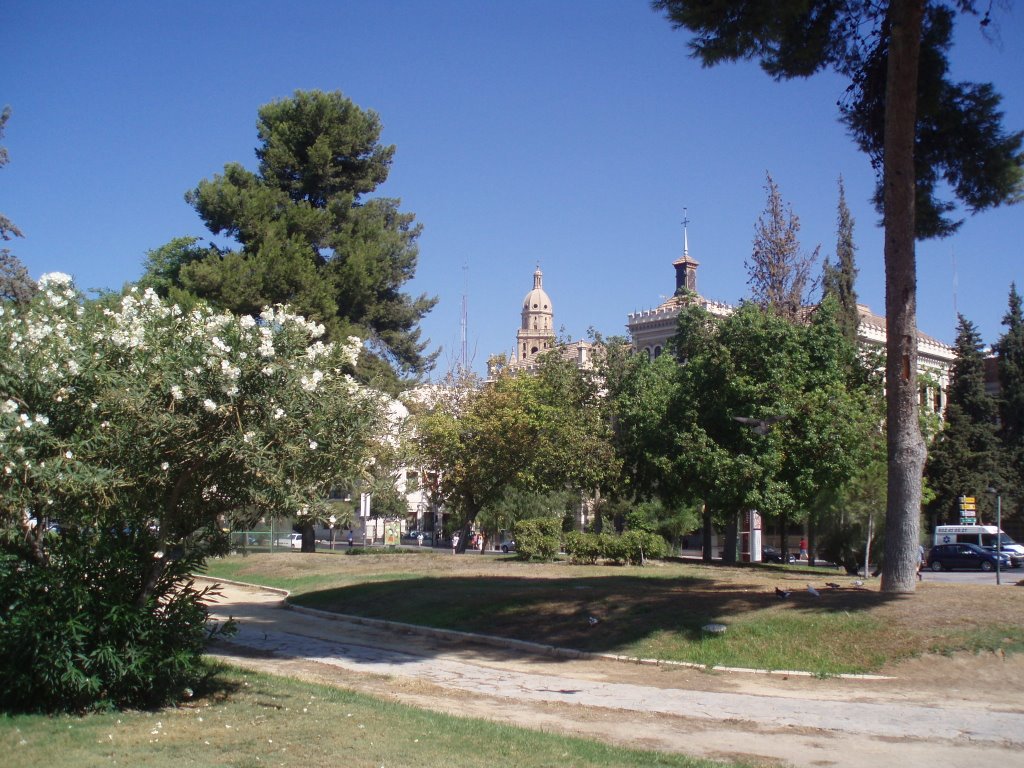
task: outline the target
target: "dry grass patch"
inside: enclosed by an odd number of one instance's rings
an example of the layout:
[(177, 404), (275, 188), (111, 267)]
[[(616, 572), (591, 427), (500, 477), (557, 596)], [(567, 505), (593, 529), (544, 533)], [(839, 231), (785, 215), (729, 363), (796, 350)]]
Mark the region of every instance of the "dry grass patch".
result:
[[(590, 651), (729, 666), (809, 670), (820, 674), (877, 671), (887, 664), (927, 652), (998, 650), (1009, 652), (1024, 650), (1024, 631), (1018, 619), (1024, 612), (1024, 588), (922, 582), (914, 596), (881, 595), (875, 579), (864, 588), (853, 587), (854, 579), (831, 571), (786, 567), (729, 567), (674, 563), (635, 567), (575, 566), (566, 563), (530, 564), (508, 558), (428, 552), (414, 556), (268, 555), (229, 558), (211, 564), (211, 574), (292, 589), (295, 602), (325, 610), (514, 638)], [(723, 623), (729, 628), (722, 636), (710, 637), (701, 628), (708, 623)], [(777, 587), (791, 592), (786, 600), (775, 596)], [(807, 591), (808, 582), (821, 592), (817, 598)], [(831, 591), (825, 582), (837, 582), (842, 588)]]

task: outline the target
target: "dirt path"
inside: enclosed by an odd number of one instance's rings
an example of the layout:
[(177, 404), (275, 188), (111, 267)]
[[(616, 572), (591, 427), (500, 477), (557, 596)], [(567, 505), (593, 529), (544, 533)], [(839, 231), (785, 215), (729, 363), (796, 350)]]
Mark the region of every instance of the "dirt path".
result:
[(992, 764), (1023, 767), (1024, 729), (1024, 661), (1019, 657), (923, 658), (891, 671), (895, 680), (822, 680), (801, 677), (709, 673), (705, 671), (542, 656), (490, 646), (382, 629), (283, 608), (279, 593), (226, 585), (214, 611), (218, 617), (235, 616), (241, 629), (231, 643), (216, 643), (211, 653), (248, 667), (357, 689), (437, 711), (488, 718), (643, 747), (707, 757), (804, 766), (899, 765), (903, 768)]

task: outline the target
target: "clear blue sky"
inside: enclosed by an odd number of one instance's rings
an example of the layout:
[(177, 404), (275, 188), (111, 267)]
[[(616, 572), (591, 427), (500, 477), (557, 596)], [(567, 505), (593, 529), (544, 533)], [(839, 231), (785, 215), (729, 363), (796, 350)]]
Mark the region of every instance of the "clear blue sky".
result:
[[(674, 30), (642, 0), (354, 0), (330, 2), (59, 2), (6, 0), (0, 66), (0, 102), (13, 108), (4, 142), (12, 162), (0, 172), (0, 208), (27, 236), (10, 244), (34, 276), (53, 269), (72, 273), (81, 287), (117, 287), (139, 277), (145, 252), (179, 235), (209, 235), (182, 195), (233, 160), (254, 168), (258, 106), (301, 89), (337, 90), (382, 117), (384, 142), (398, 146), (390, 178), (380, 193), (395, 197), (423, 224), (418, 272), (411, 290), (441, 297), (422, 327), (435, 347), (442, 347), (441, 372), (459, 356), (461, 297), (468, 284), (469, 347), (478, 371), (491, 353), (513, 350), (521, 302), (539, 262), (554, 306), (556, 327), (578, 339), (592, 326), (606, 335), (624, 333), (627, 313), (655, 306), (675, 288), (671, 262), (681, 253), (683, 208), (688, 208), (690, 254), (701, 262), (697, 288), (708, 298), (734, 302), (747, 295), (745, 261), (750, 255), (754, 224), (764, 208), (766, 170), (801, 220), (803, 246), (834, 253), (837, 179), (842, 174), (856, 225), (860, 298), (877, 312), (884, 312), (882, 237), (872, 205), (873, 171), (838, 124), (836, 104), (846, 84), (830, 75), (776, 85), (751, 62), (703, 70), (687, 56), (687, 34)], [(919, 245), (919, 327), (950, 343), (955, 335), (954, 284), (958, 309), (979, 326), (987, 344), (997, 340), (1011, 280), (1024, 290), (1024, 205), (974, 216), (954, 238)], [(1003, 96), (1007, 125), (1024, 130), (1024, 6), (995, 16), (1002, 43), (985, 42), (973, 21), (961, 20), (952, 66), (955, 79), (993, 81)]]

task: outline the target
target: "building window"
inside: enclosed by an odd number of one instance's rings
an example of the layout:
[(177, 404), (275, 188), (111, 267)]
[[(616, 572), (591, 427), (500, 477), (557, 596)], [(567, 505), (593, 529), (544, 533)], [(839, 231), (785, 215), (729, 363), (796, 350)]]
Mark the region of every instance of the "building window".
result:
[(662, 352), (662, 348), (661, 346), (657, 346), (654, 348), (654, 352), (653, 356), (655, 359), (659, 357), (661, 357), (660, 356)]

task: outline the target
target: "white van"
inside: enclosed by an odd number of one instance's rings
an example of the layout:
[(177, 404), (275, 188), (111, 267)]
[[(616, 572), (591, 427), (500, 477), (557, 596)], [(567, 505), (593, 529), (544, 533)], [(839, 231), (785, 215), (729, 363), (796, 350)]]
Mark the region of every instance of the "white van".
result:
[(1006, 553), (1019, 562), (1024, 560), (1024, 546), (1017, 543), (1010, 537), (995, 526), (981, 525), (940, 525), (935, 528), (933, 541), (935, 545), (958, 543), (971, 543), (987, 549), (996, 549), (997, 545)]

